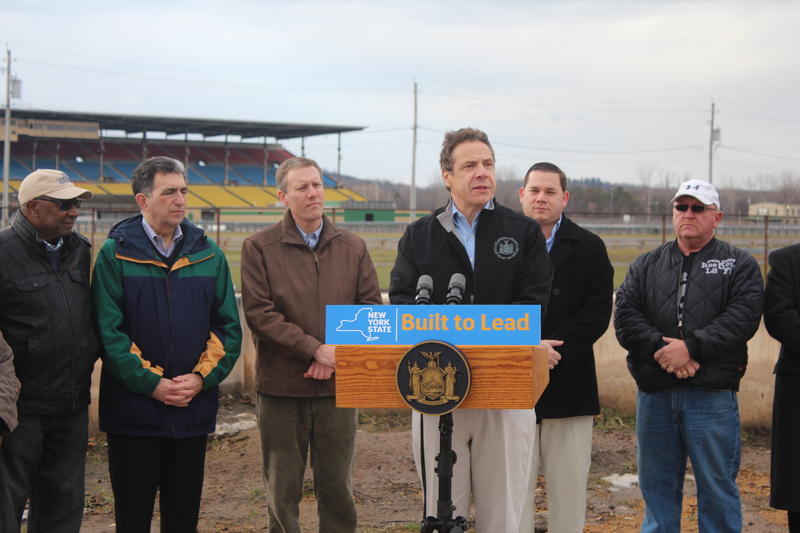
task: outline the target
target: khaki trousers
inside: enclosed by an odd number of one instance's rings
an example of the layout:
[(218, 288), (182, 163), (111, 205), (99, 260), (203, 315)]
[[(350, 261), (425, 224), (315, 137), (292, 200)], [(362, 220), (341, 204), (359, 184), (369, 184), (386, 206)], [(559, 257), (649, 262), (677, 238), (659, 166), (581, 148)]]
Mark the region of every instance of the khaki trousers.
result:
[[(476, 528), (479, 533), (517, 533), (527, 489), (534, 437), (535, 415), (534, 410), (497, 410), (461, 409), (453, 412), (454, 423), (452, 445), (457, 457), (453, 472), (452, 491), (455, 516), (469, 517), (470, 493), (474, 497)], [(412, 443), (417, 472), (422, 476), (420, 444), (424, 445), (425, 477), (425, 515), (436, 515), (438, 492), (438, 480), (434, 471), (436, 456), (439, 450), (438, 416), (429, 416), (414, 412), (412, 416)]]
[(579, 416), (559, 419), (543, 419), (537, 426), (533, 460), (520, 533), (534, 533), (534, 503), (539, 461), (545, 479), (548, 513), (548, 533), (582, 533), (585, 520), (586, 496), (588, 472), (591, 465), (592, 431), (593, 416)]
[(299, 518), (299, 504), (302, 494), (304, 473), (309, 450), (321, 533), (352, 533), (356, 531), (357, 519), (351, 484), (357, 416), (357, 410), (335, 407), (335, 397), (311, 398), (291, 398), (270, 396), (259, 394), (257, 401), (257, 415), (260, 432), (263, 461), (263, 474), (268, 499), (269, 533), (300, 533)]

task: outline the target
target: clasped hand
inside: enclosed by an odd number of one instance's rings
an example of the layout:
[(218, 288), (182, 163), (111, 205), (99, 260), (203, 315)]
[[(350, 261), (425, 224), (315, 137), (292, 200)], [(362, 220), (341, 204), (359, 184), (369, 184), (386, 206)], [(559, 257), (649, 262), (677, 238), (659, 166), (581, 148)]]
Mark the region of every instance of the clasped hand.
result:
[(655, 352), (653, 356), (662, 369), (669, 373), (673, 373), (678, 379), (685, 379), (694, 376), (700, 367), (700, 363), (692, 359), (684, 341), (680, 339), (665, 337), (661, 338), (667, 344)]
[(197, 394), (203, 390), (203, 381), (201, 376), (197, 374), (191, 373), (177, 376), (171, 379), (165, 378), (161, 378), (156, 388), (151, 395), (155, 399), (167, 405), (179, 407), (186, 407)]

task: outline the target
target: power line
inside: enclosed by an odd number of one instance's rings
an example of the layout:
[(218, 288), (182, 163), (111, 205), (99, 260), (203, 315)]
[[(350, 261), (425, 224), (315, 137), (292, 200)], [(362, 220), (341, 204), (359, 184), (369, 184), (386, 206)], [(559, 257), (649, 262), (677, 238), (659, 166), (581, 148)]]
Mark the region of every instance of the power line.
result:
[(559, 109), (571, 111), (596, 112), (608, 112), (617, 113), (622, 112), (639, 113), (643, 112), (662, 113), (666, 112), (671, 113), (681, 112), (682, 113), (692, 113), (701, 112), (697, 109), (658, 109), (636, 108), (625, 109), (623, 108), (601, 108), (549, 103), (539, 103), (520, 101), (495, 99), (471, 96), (435, 91), (426, 91), (429, 94), (480, 102), (504, 105), (519, 106), (547, 109)]
[(153, 70), (161, 70), (169, 72), (185, 72), (209, 75), (216, 77), (222, 76), (227, 77), (237, 77), (263, 79), (301, 80), (340, 81), (369, 80), (375, 81), (382, 80), (395, 80), (406, 79), (399, 77), (364, 77), (342, 76), (285, 76), (260, 73), (256, 75), (247, 73), (224, 71), (214, 71), (161, 64), (143, 63), (115, 58), (88, 55), (67, 51), (27, 45), (23, 44), (22, 48), (53, 54), (59, 54), (89, 60), (106, 62), (115, 65), (126, 65)]
[(718, 147), (729, 150), (743, 153), (751, 155), (766, 157), (791, 161), (800, 162), (800, 158), (786, 156), (752, 151), (747, 150), (727, 145), (721, 145)]
[[(401, 93), (400, 89), (361, 89), (335, 88), (327, 86), (301, 87), (265, 85), (261, 84), (232, 83), (228, 81), (219, 81), (219, 79), (179, 78), (158, 75), (157, 81), (162, 82), (166, 81), (184, 84), (197, 84), (201, 83), (206, 86), (231, 87), (236, 87), (253, 90), (262, 90), (281, 91), (279, 90), (330, 93)], [(56, 68), (134, 79), (146, 80), (152, 82), (154, 79), (152, 75), (143, 75), (126, 72), (113, 71), (72, 65), (58, 64), (23, 58), (16, 58), (21, 62)]]

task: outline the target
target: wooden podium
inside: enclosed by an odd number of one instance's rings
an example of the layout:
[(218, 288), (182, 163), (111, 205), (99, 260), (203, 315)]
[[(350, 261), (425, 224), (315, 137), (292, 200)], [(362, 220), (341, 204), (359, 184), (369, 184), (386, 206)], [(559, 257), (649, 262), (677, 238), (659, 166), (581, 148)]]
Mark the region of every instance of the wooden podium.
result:
[[(470, 366), (471, 384), (467, 397), (458, 408), (505, 409), (529, 409), (534, 407), (549, 381), (549, 369), (546, 349), (540, 347), (500, 346), (459, 346)], [(336, 349), (336, 402), (338, 407), (408, 408), (407, 404), (401, 399), (396, 380), (397, 365), (411, 346), (383, 346), (339, 345)]]

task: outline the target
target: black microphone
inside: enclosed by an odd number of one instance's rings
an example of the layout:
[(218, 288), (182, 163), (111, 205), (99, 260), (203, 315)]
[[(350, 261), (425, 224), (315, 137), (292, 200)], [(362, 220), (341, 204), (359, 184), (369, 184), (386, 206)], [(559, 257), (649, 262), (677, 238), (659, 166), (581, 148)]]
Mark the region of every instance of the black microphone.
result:
[(451, 276), (446, 297), (446, 305), (458, 305), (462, 304), (466, 283), (466, 279), (464, 275), (460, 273), (456, 273)]
[(415, 299), (415, 305), (432, 305), (433, 278), (429, 275), (423, 275), (419, 277), (416, 290), (417, 292)]

